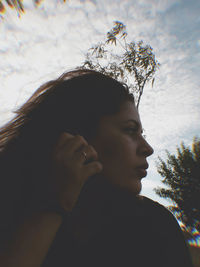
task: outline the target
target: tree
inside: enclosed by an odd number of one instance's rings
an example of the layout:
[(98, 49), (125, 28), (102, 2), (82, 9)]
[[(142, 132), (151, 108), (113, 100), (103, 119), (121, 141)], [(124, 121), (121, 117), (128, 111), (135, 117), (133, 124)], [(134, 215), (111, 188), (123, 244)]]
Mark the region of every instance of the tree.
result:
[(136, 43), (132, 40), (129, 44), (127, 41), (127, 37), (126, 26), (121, 22), (115, 20), (113, 28), (107, 33), (106, 40), (95, 45), (89, 49), (86, 55), (86, 59), (81, 67), (88, 69), (96, 70), (128, 84), (129, 88), (134, 92), (137, 97), (136, 100), (138, 106), (146, 83), (151, 81), (153, 86), (155, 78), (155, 73), (160, 65), (156, 59), (151, 46), (149, 45), (145, 45), (142, 40)]
[(160, 157), (157, 166), (158, 173), (164, 178), (162, 181), (163, 184), (167, 185), (168, 188), (159, 188), (154, 189), (159, 196), (163, 198), (167, 198), (171, 200), (173, 204), (169, 208), (173, 213), (177, 219), (185, 225), (184, 230), (188, 232), (192, 235), (199, 235), (200, 229), (200, 140), (196, 136), (193, 141), (192, 148), (185, 146), (183, 142), (182, 142), (180, 147), (177, 147), (177, 155), (171, 154), (167, 151), (167, 162), (164, 162)]
[[(7, 7), (14, 8), (17, 12), (19, 17), (22, 13), (26, 12), (25, 11), (23, 3), (23, 0), (0, 0), (0, 13), (4, 13), (5, 12)], [(32, 0), (35, 6), (37, 7), (43, 0)], [(63, 0), (63, 2), (66, 2), (66, 0)]]

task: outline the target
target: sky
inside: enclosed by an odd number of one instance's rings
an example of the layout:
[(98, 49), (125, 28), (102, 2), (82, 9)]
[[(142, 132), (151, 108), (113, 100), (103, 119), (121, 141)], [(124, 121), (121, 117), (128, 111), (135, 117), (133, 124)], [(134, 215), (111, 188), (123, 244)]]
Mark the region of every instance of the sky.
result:
[(24, 0), (25, 12), (20, 18), (14, 10), (7, 8), (6, 12), (0, 16), (0, 127), (14, 116), (14, 111), (27, 100), (40, 85), (48, 80), (56, 78), (65, 71), (70, 70), (82, 64), (88, 49), (99, 42), (105, 40), (106, 32), (112, 28), (113, 22), (117, 20), (123, 22), (126, 26), (129, 41), (137, 41), (142, 40), (147, 44), (151, 45), (161, 66), (156, 75), (154, 87), (146, 86), (142, 97), (139, 110), (147, 140), (154, 149), (154, 154), (148, 160), (150, 165), (148, 175), (143, 181), (142, 194), (155, 200), (165, 205), (171, 204), (157, 195), (152, 190), (158, 186), (163, 186), (160, 176), (157, 171), (156, 164), (158, 157), (166, 160), (166, 149), (171, 153), (176, 153), (176, 149), (182, 141), (187, 145), (191, 145), (194, 136), (200, 137), (200, 87), (200, 0), (194, 0), (67, 0), (65, 4), (60, 0), (44, 0), (36, 9), (31, 0)]

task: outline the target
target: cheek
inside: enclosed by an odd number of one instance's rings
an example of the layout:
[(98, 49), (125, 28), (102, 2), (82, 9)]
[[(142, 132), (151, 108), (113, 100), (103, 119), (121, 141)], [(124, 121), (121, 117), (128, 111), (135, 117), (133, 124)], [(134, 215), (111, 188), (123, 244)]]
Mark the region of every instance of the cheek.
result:
[(104, 163), (114, 164), (118, 164), (117, 163), (121, 165), (124, 163), (124, 164), (128, 164), (129, 161), (131, 161), (134, 155), (134, 144), (130, 139), (129, 141), (130, 138), (123, 137), (119, 138), (118, 136), (112, 136), (114, 137), (104, 139), (99, 148), (100, 154), (99, 152), (100, 160), (101, 158)]

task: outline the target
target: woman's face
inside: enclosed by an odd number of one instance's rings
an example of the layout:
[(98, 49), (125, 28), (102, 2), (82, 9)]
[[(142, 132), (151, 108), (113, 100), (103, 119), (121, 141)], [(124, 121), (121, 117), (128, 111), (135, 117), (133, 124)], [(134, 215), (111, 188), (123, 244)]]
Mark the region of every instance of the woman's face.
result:
[(120, 111), (116, 114), (103, 117), (100, 121), (96, 137), (91, 142), (91, 143), (99, 155), (99, 160), (103, 165), (102, 175), (113, 184), (134, 194), (139, 194), (142, 188), (141, 179), (147, 175), (146, 169), (148, 168), (147, 157), (153, 153), (152, 147), (147, 143), (142, 134), (142, 127), (139, 115), (134, 103), (128, 101), (122, 104)]

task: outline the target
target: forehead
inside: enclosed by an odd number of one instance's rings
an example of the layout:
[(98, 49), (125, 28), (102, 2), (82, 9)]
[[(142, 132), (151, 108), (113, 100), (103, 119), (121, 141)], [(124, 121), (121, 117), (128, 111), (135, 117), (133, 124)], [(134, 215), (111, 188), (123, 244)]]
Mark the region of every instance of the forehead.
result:
[(131, 120), (137, 121), (139, 124), (140, 126), (141, 124), (140, 117), (138, 112), (137, 108), (136, 108), (134, 103), (130, 101), (128, 101), (122, 104), (119, 112), (115, 114), (107, 116), (104, 117), (100, 122), (101, 125), (105, 125), (110, 124), (110, 125), (115, 124), (119, 124), (127, 122)]
[(129, 120), (133, 119), (139, 122), (140, 122), (140, 118), (137, 108), (136, 108), (134, 103), (129, 101), (124, 103), (123, 103), (121, 107), (119, 112), (116, 114), (115, 115), (116, 120), (120, 120), (119, 121), (126, 119), (124, 120), (131, 119)]

